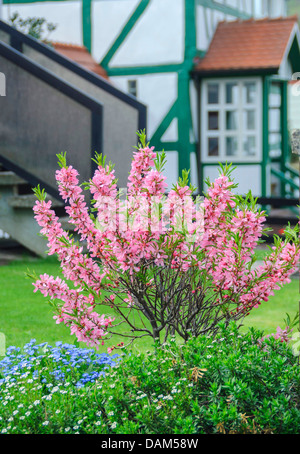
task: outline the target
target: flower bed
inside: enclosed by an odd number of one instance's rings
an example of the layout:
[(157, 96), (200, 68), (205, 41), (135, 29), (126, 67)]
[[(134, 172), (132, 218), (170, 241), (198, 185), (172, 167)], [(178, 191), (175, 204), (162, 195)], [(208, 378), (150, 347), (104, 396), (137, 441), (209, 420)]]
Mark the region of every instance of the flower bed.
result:
[(228, 329), (223, 325), (216, 336), (200, 336), (181, 345), (174, 340), (144, 354), (135, 354), (125, 351), (122, 357), (96, 354), (93, 350), (82, 349), (62, 344), (52, 347), (45, 345), (37, 346), (33, 341), (25, 347), (25, 353), (10, 347), (6, 358), (0, 363), (2, 377), (0, 385), (1, 412), (0, 433), (64, 434), (73, 433), (108, 434), (187, 434), (232, 433), (267, 433), (282, 434), (299, 432), (300, 418), (300, 370), (297, 360), (288, 344), (272, 337), (262, 340), (262, 333), (252, 329), (241, 335), (233, 323)]

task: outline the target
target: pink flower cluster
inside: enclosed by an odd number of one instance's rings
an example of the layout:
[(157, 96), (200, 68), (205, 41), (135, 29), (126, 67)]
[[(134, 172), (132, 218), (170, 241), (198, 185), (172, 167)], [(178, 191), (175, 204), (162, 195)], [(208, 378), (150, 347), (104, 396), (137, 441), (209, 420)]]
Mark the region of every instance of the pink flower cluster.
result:
[(35, 288), (34, 292), (39, 291), (46, 297), (50, 297), (50, 300), (60, 299), (64, 303), (61, 307), (57, 307), (57, 315), (53, 316), (57, 323), (63, 323), (70, 327), (71, 334), (75, 334), (78, 340), (97, 347), (106, 334), (107, 327), (112, 324), (113, 320), (109, 317), (100, 316), (94, 309), (94, 297), (90, 294), (86, 296), (80, 293), (80, 289), (70, 289), (66, 283), (58, 277), (54, 279), (55, 278), (44, 273), (34, 284)]
[[(56, 175), (60, 195), (65, 202), (68, 216), (81, 240), (86, 242), (89, 254), (84, 253), (82, 248), (72, 241), (63, 229), (49, 202), (40, 196), (34, 208), (35, 217), (48, 241), (49, 254), (57, 254), (60, 261), (65, 278), (73, 282), (75, 289), (70, 289), (65, 281), (46, 275), (41, 276), (34, 285), (43, 295), (64, 302), (59, 306), (56, 321), (66, 323), (77, 338), (97, 346), (103, 339), (107, 328), (113, 321), (110, 317), (100, 316), (95, 310), (95, 299), (102, 299), (114, 307), (119, 299), (131, 308), (136, 302), (135, 291), (122, 288), (121, 281), (127, 273), (132, 283), (140, 274), (148, 287), (153, 288), (153, 273), (173, 270), (180, 276), (188, 271), (202, 276), (204, 282), (199, 291), (203, 291), (203, 286), (213, 288), (216, 296), (214, 304), (222, 307), (226, 314), (248, 314), (250, 310), (268, 299), (275, 289), (289, 281), (289, 277), (297, 268), (300, 255), (298, 243), (282, 242), (258, 269), (252, 270), (253, 254), (263, 231), (264, 214), (246, 204), (242, 205), (232, 191), (233, 184), (225, 170), (209, 187), (207, 194), (200, 206), (194, 200), (191, 188), (184, 179), (178, 182), (166, 197), (166, 182), (153, 147), (140, 146), (134, 155), (127, 187), (127, 198), (125, 202), (120, 201), (113, 168), (100, 160), (89, 186), (97, 216), (96, 222), (91, 216), (78, 179), (78, 172), (71, 166), (63, 165)], [(146, 269), (151, 269), (151, 273), (145, 274)], [(126, 292), (127, 298), (119, 297)], [(193, 295), (199, 289), (193, 289)]]
[(293, 330), (289, 327), (288, 326), (284, 329), (282, 329), (278, 326), (275, 333), (274, 333), (267, 335), (260, 339), (260, 343), (262, 346), (262, 342), (265, 340), (273, 337), (274, 339), (278, 340), (283, 343), (289, 343), (290, 341), (290, 336)]

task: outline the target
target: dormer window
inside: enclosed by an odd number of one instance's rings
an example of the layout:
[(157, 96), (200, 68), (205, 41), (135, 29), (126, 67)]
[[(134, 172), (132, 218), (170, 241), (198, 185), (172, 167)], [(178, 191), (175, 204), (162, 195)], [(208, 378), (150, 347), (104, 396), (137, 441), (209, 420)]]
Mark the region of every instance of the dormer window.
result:
[(260, 78), (242, 79), (211, 79), (203, 80), (202, 87), (202, 107), (201, 111), (203, 116), (201, 123), (202, 151), (205, 158), (212, 161), (228, 161), (234, 159), (234, 161), (257, 160), (261, 157), (261, 104), (262, 100), (261, 96), (262, 90)]

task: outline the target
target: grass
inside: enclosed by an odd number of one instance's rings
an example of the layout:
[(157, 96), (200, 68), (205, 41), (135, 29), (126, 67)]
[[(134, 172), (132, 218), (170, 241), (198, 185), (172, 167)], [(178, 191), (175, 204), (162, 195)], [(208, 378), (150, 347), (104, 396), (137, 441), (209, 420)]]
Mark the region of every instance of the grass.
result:
[[(56, 341), (74, 343), (75, 337), (70, 335), (68, 328), (61, 324), (57, 325), (53, 319), (52, 309), (45, 298), (39, 293), (33, 293), (32, 281), (25, 276), (27, 271), (34, 272), (38, 275), (46, 273), (56, 276), (60, 274), (59, 264), (53, 256), (45, 259), (35, 259), (26, 255), (20, 260), (0, 267), (0, 332), (4, 333), (6, 340), (6, 347), (13, 345), (21, 348), (33, 338), (39, 343), (47, 341), (50, 345), (54, 345)], [(284, 329), (284, 319), (287, 313), (293, 318), (299, 309), (299, 279), (292, 279), (291, 283), (286, 285), (265, 303), (258, 308), (253, 310), (244, 322), (244, 329), (251, 326), (261, 329), (267, 334), (275, 332), (278, 325)], [(146, 337), (136, 342), (136, 347), (140, 350), (145, 350), (151, 348), (152, 340)], [(108, 347), (125, 339), (120, 336), (108, 342), (99, 350), (105, 352)], [(264, 252), (259, 250), (259, 259), (263, 258)]]

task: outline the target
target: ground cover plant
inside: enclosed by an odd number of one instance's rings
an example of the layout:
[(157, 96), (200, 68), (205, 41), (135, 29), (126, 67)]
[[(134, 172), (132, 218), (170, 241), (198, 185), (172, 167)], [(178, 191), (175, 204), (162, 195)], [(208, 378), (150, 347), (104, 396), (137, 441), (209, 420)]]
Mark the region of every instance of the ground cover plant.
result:
[(298, 434), (300, 421), (300, 380), (298, 360), (286, 343), (272, 337), (264, 339), (262, 333), (252, 328), (242, 335), (236, 325), (232, 322), (229, 326), (221, 325), (216, 336), (208, 335), (191, 338), (185, 343), (177, 343), (173, 337), (166, 343), (141, 354), (132, 354), (124, 349), (120, 356), (97, 355), (90, 349), (78, 349), (74, 345), (62, 344), (52, 347), (31, 342), (25, 348), (25, 352), (13, 348), (9, 349), (7, 358), (0, 363), (0, 400), (1, 404), (0, 433), (18, 433), (67, 434), (75, 433), (106, 434), (215, 434), (219, 433), (262, 434)]
[(0, 404), (1, 408), (0, 421), (1, 433), (47, 433), (47, 426), (51, 420), (51, 433), (67, 433), (70, 429), (74, 432), (80, 423), (80, 414), (84, 421), (94, 425), (97, 421), (95, 406), (91, 402), (91, 397), (88, 387), (82, 394), (81, 390), (88, 384), (94, 383), (108, 369), (113, 366), (118, 359), (117, 355), (97, 354), (93, 349), (80, 348), (72, 344), (57, 342), (54, 347), (45, 342), (40, 344), (33, 339), (22, 348), (11, 346), (7, 349), (6, 355), (0, 362)]
[[(215, 332), (220, 321), (241, 320), (289, 280), (290, 275), (296, 270), (300, 253), (298, 227), (285, 229), (285, 241), (275, 238), (273, 248), (259, 267), (253, 269), (254, 251), (262, 235), (265, 216), (257, 207), (250, 193), (244, 198), (232, 193), (235, 186), (231, 178), (231, 169), (227, 166), (221, 168), (220, 175), (213, 183), (208, 182), (208, 190), (203, 202), (195, 201), (192, 195), (194, 188), (188, 184), (188, 172), (183, 172), (183, 176), (165, 198), (166, 185), (163, 170), (166, 155), (156, 153), (146, 142), (145, 133), (139, 133), (140, 143), (134, 156), (128, 182), (126, 203), (121, 202), (112, 164), (106, 164), (102, 155), (96, 155), (97, 168), (92, 179), (86, 185), (93, 198), (93, 217), (86, 204), (82, 188), (79, 184), (77, 171), (67, 164), (66, 155), (59, 155), (60, 170), (56, 174), (60, 195), (67, 204), (66, 211), (82, 240), (86, 241), (89, 254), (85, 254), (80, 246), (62, 228), (43, 190), (36, 188), (37, 202), (34, 208), (35, 217), (48, 241), (49, 255), (58, 254), (65, 280), (46, 274), (36, 277), (35, 288), (50, 300), (56, 312), (56, 322), (66, 324), (78, 340), (97, 346), (116, 332), (114, 327), (125, 323), (129, 329), (122, 333), (128, 340), (150, 335), (156, 342), (175, 334), (185, 340), (191, 335), (195, 337), (205, 333)], [(107, 314), (107, 308), (113, 309), (116, 314), (114, 318)], [(94, 308), (100, 306), (104, 313), (100, 314)], [(65, 279), (71, 280), (75, 287), (70, 287)], [(147, 319), (148, 325), (142, 323)]]

